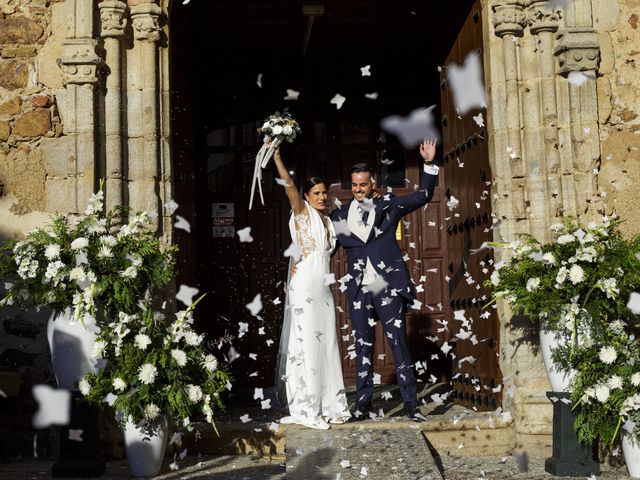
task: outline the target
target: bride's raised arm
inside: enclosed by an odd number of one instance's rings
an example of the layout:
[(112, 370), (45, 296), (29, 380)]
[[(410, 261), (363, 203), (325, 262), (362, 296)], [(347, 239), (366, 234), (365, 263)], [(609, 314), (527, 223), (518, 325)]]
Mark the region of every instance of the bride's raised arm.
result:
[(285, 190), (291, 206), (295, 215), (297, 215), (303, 212), (305, 207), (304, 201), (300, 195), (295, 184), (283, 162), (280, 153), (280, 148), (278, 145), (274, 152), (274, 162), (278, 171), (279, 176), (285, 183)]

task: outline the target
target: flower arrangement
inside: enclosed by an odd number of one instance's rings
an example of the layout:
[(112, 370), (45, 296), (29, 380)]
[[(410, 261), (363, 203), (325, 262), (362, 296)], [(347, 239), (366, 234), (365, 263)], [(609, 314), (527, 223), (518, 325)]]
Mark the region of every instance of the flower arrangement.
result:
[(276, 112), (267, 118), (261, 128), (259, 128), (257, 132), (265, 134), (266, 138), (265, 144), (272, 139), (276, 139), (285, 140), (290, 143), (299, 135), (301, 134), (301, 129), (297, 121), (293, 118), (289, 112), (285, 109), (283, 113)]
[(618, 229), (620, 219), (604, 217), (601, 224), (591, 223), (585, 226), (570, 218), (550, 227), (554, 235), (554, 241), (544, 245), (529, 235), (521, 235), (520, 240), (509, 243), (493, 243), (492, 245), (504, 248), (512, 255), (508, 261), (498, 262), (487, 284), (493, 288), (493, 301), (504, 297), (516, 314), (522, 314), (553, 331), (571, 332), (576, 336), (580, 319), (602, 319), (605, 323), (613, 319), (630, 320), (632, 315), (625, 304), (631, 293), (640, 287), (640, 236), (630, 240), (623, 239)]
[(251, 209), (256, 185), (257, 183), (262, 204), (264, 205), (264, 201), (261, 182), (262, 178), (262, 170), (266, 167), (276, 148), (285, 140), (290, 143), (301, 133), (301, 129), (297, 121), (293, 118), (289, 112), (285, 109), (282, 113), (276, 112), (268, 117), (257, 133), (264, 133), (263, 144), (256, 156), (256, 161), (254, 169), (249, 205), (249, 209)]
[(530, 235), (522, 235), (520, 240), (506, 244), (496, 243), (492, 244), (507, 249), (511, 256), (509, 260), (498, 262), (487, 284), (493, 286), (493, 301), (504, 298), (515, 314), (521, 314), (563, 339), (552, 352), (553, 358), (562, 372), (575, 374), (570, 385), (571, 402), (576, 413), (575, 427), (579, 440), (586, 443), (598, 438), (610, 445), (614, 442), (623, 423), (634, 438), (640, 439), (639, 432), (632, 426), (640, 421), (640, 345), (637, 340), (638, 316), (626, 303), (640, 287), (640, 235), (628, 240), (623, 238), (618, 229), (620, 219), (604, 217), (601, 223), (590, 223), (585, 226), (570, 218), (551, 226), (555, 241), (543, 245)]
[(136, 310), (139, 300), (167, 284), (172, 277), (175, 263), (174, 254), (176, 248), (157, 238), (151, 228), (152, 216), (145, 212), (134, 214), (125, 207), (119, 206), (108, 212), (104, 213), (102, 184), (100, 190), (91, 197), (84, 213), (80, 216), (56, 215), (48, 228), (38, 228), (28, 233), (25, 239), (9, 241), (0, 248), (0, 279), (5, 279), (7, 292), (0, 305), (13, 304), (23, 308), (50, 308), (58, 312), (73, 306), (77, 320), (83, 321), (87, 314), (95, 318), (99, 307), (108, 319), (120, 312), (131, 313)]
[(79, 384), (80, 391), (90, 403), (101, 404), (107, 399), (124, 424), (129, 418), (135, 424), (151, 429), (154, 422), (161, 414), (191, 430), (191, 416), (200, 412), (215, 429), (212, 409), (224, 407), (219, 394), (230, 384), (230, 377), (219, 365), (215, 356), (209, 353), (205, 347), (204, 336), (193, 330), (193, 310), (201, 297), (186, 310), (177, 312), (174, 319), (167, 325), (163, 311), (155, 311), (147, 301), (141, 305), (139, 312), (132, 314), (121, 312), (113, 322), (103, 326), (97, 335), (93, 356), (106, 360), (106, 366), (97, 372), (86, 374)]

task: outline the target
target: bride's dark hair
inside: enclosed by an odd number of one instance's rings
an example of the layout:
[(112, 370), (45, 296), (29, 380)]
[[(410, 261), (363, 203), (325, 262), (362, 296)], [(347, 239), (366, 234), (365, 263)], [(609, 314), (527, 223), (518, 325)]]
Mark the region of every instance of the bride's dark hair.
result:
[(304, 194), (308, 194), (313, 187), (319, 184), (325, 184), (324, 180), (322, 178), (316, 177), (309, 177), (303, 184), (303, 192)]

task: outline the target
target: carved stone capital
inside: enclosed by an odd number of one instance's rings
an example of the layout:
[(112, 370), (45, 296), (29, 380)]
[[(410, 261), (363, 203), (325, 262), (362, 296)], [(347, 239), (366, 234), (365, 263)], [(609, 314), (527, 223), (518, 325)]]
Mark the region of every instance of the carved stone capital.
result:
[(556, 34), (556, 47), (553, 54), (557, 57), (559, 68), (558, 72), (562, 75), (568, 75), (571, 71), (598, 70), (600, 55), (600, 49), (596, 34), (593, 28), (589, 27), (578, 27), (574, 28), (569, 28)]
[(65, 85), (70, 84), (94, 84), (98, 82), (98, 69), (103, 60), (97, 55), (95, 50), (97, 42), (93, 39), (67, 39), (62, 41), (62, 57), (57, 61), (63, 73), (63, 81)]
[(503, 0), (495, 2), (492, 6), (493, 13), (493, 22), (495, 34), (501, 38), (506, 35), (522, 36), (526, 25), (526, 15), (524, 9), (525, 4), (521, 1), (516, 1)]
[(131, 6), (131, 17), (135, 41), (157, 42), (160, 38), (161, 34), (161, 29), (159, 23), (159, 18), (162, 13), (162, 8), (156, 4), (152, 3), (145, 3)]
[(127, 6), (124, 2), (117, 0), (103, 0), (98, 5), (100, 10), (101, 30), (101, 37), (114, 37), (123, 36), (127, 22), (125, 15), (125, 13)]
[(547, 0), (533, 0), (530, 4), (527, 13), (527, 22), (533, 35), (536, 35), (541, 32), (556, 32), (558, 29), (560, 19), (559, 10), (551, 11), (547, 8), (546, 9)]

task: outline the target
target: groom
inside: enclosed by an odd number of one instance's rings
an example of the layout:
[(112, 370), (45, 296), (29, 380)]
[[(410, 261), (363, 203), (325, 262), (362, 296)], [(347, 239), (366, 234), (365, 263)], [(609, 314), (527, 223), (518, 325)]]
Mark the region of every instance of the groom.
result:
[(397, 197), (389, 193), (373, 199), (374, 185), (373, 170), (368, 164), (360, 163), (353, 166), (351, 176), (352, 192), (355, 199), (330, 214), (336, 230), (339, 244), (346, 249), (348, 274), (345, 278), (350, 317), (355, 337), (356, 356), (356, 410), (354, 420), (369, 419), (373, 390), (373, 358), (375, 316), (380, 320), (392, 351), (398, 381), (407, 416), (415, 421), (425, 421), (420, 413), (412, 363), (407, 343), (404, 321), (406, 312), (415, 299), (415, 290), (395, 236), (400, 219), (429, 202), (433, 196), (439, 168), (432, 163), (435, 153), (435, 140), (427, 140), (420, 145), (420, 153), (424, 161), (423, 171), (420, 175), (420, 187), (416, 192)]

